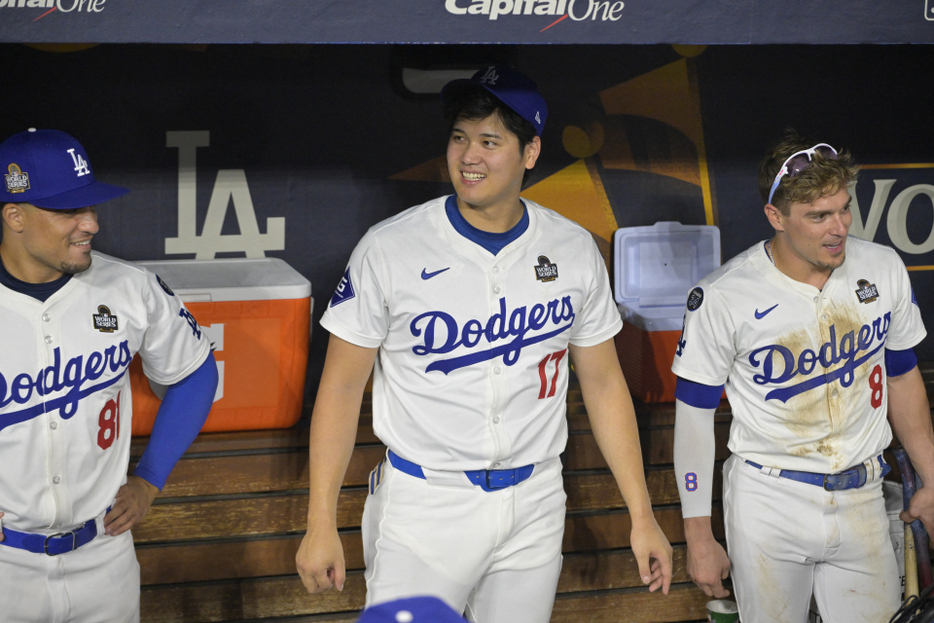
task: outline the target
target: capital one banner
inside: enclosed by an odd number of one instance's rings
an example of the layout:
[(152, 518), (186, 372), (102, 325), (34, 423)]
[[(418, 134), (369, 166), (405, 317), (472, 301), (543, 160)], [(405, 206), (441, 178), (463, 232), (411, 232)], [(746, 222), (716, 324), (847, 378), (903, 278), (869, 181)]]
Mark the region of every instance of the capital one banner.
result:
[(0, 41), (61, 43), (76, 42), (244, 43), (664, 43), (702, 44), (835, 43), (934, 43), (934, 0), (399, 0), (0, 0)]

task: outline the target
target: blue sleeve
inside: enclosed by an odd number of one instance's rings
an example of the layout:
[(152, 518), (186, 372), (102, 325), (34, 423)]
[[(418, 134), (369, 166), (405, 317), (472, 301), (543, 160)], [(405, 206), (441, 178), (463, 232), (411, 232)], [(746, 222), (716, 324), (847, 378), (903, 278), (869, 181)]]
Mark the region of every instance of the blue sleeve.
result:
[(885, 356), (886, 374), (889, 377), (895, 377), (903, 375), (913, 369), (917, 364), (917, 357), (912, 348), (910, 348), (905, 350), (893, 350), (885, 349), (884, 358)]
[(177, 383), (168, 387), (157, 413), (150, 439), (142, 457), (134, 471), (135, 475), (141, 477), (161, 490), (174, 466), (198, 435), (211, 409), (218, 381), (217, 365), (211, 352), (204, 363), (195, 371)]
[(675, 398), (693, 407), (705, 409), (715, 408), (719, 406), (724, 388), (724, 386), (711, 386), (698, 383), (678, 377), (676, 383)]

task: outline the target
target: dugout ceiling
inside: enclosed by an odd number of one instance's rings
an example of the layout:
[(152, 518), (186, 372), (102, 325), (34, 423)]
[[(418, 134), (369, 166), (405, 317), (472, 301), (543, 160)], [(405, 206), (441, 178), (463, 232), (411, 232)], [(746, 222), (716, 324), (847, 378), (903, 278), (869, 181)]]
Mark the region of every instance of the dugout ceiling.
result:
[(885, 44), (934, 42), (934, 0), (413, 0), (0, 0), (0, 41), (44, 43), (516, 43), (529, 44), (640, 44), (663, 43), (702, 44)]

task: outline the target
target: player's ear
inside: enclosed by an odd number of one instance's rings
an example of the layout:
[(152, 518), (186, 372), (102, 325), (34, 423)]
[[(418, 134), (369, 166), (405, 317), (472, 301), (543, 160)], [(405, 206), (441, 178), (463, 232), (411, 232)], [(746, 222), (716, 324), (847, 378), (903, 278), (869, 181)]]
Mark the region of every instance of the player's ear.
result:
[(25, 211), (21, 205), (14, 203), (5, 203), (2, 208), (2, 218), (5, 226), (16, 232), (21, 232), (24, 228), (24, 221)]
[(525, 162), (525, 169), (532, 169), (535, 165), (540, 154), (541, 148), (541, 140), (539, 136), (535, 136), (524, 148)]
[(775, 206), (771, 204), (766, 204), (764, 207), (765, 214), (770, 223), (776, 231), (784, 231), (783, 216), (779, 209)]

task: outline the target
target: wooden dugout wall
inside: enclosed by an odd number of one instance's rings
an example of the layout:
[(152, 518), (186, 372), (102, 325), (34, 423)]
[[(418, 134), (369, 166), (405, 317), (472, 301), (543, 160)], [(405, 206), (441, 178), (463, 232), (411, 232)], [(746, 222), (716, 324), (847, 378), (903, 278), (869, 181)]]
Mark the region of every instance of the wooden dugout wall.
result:
[[(308, 479), (307, 428), (299, 426), (289, 430), (201, 434), (179, 463), (145, 519), (133, 530), (142, 572), (141, 618), (146, 623), (354, 621), (363, 605), (365, 592), (360, 524), (370, 470), (384, 456), (385, 448), (372, 434), (369, 396), (365, 397), (356, 444), (340, 497), (338, 517), (349, 572), (344, 591), (308, 595), (296, 574), (293, 558), (305, 529)], [(564, 563), (552, 620), (556, 623), (662, 623), (705, 620), (706, 596), (687, 579), (681, 514), (672, 463), (673, 404), (637, 405), (647, 482), (657, 519), (674, 547), (675, 577), (668, 597), (644, 589), (629, 544), (630, 521), (621, 496), (592, 436), (578, 385), (573, 383), (568, 396), (568, 416), (571, 434), (564, 460), (568, 508), (564, 546)], [(726, 443), (730, 419), (726, 402), (717, 413), (717, 464), (727, 456)], [(715, 483), (715, 523), (719, 539), (723, 537), (719, 504), (720, 482)], [(146, 438), (134, 439), (133, 455), (141, 454)]]

